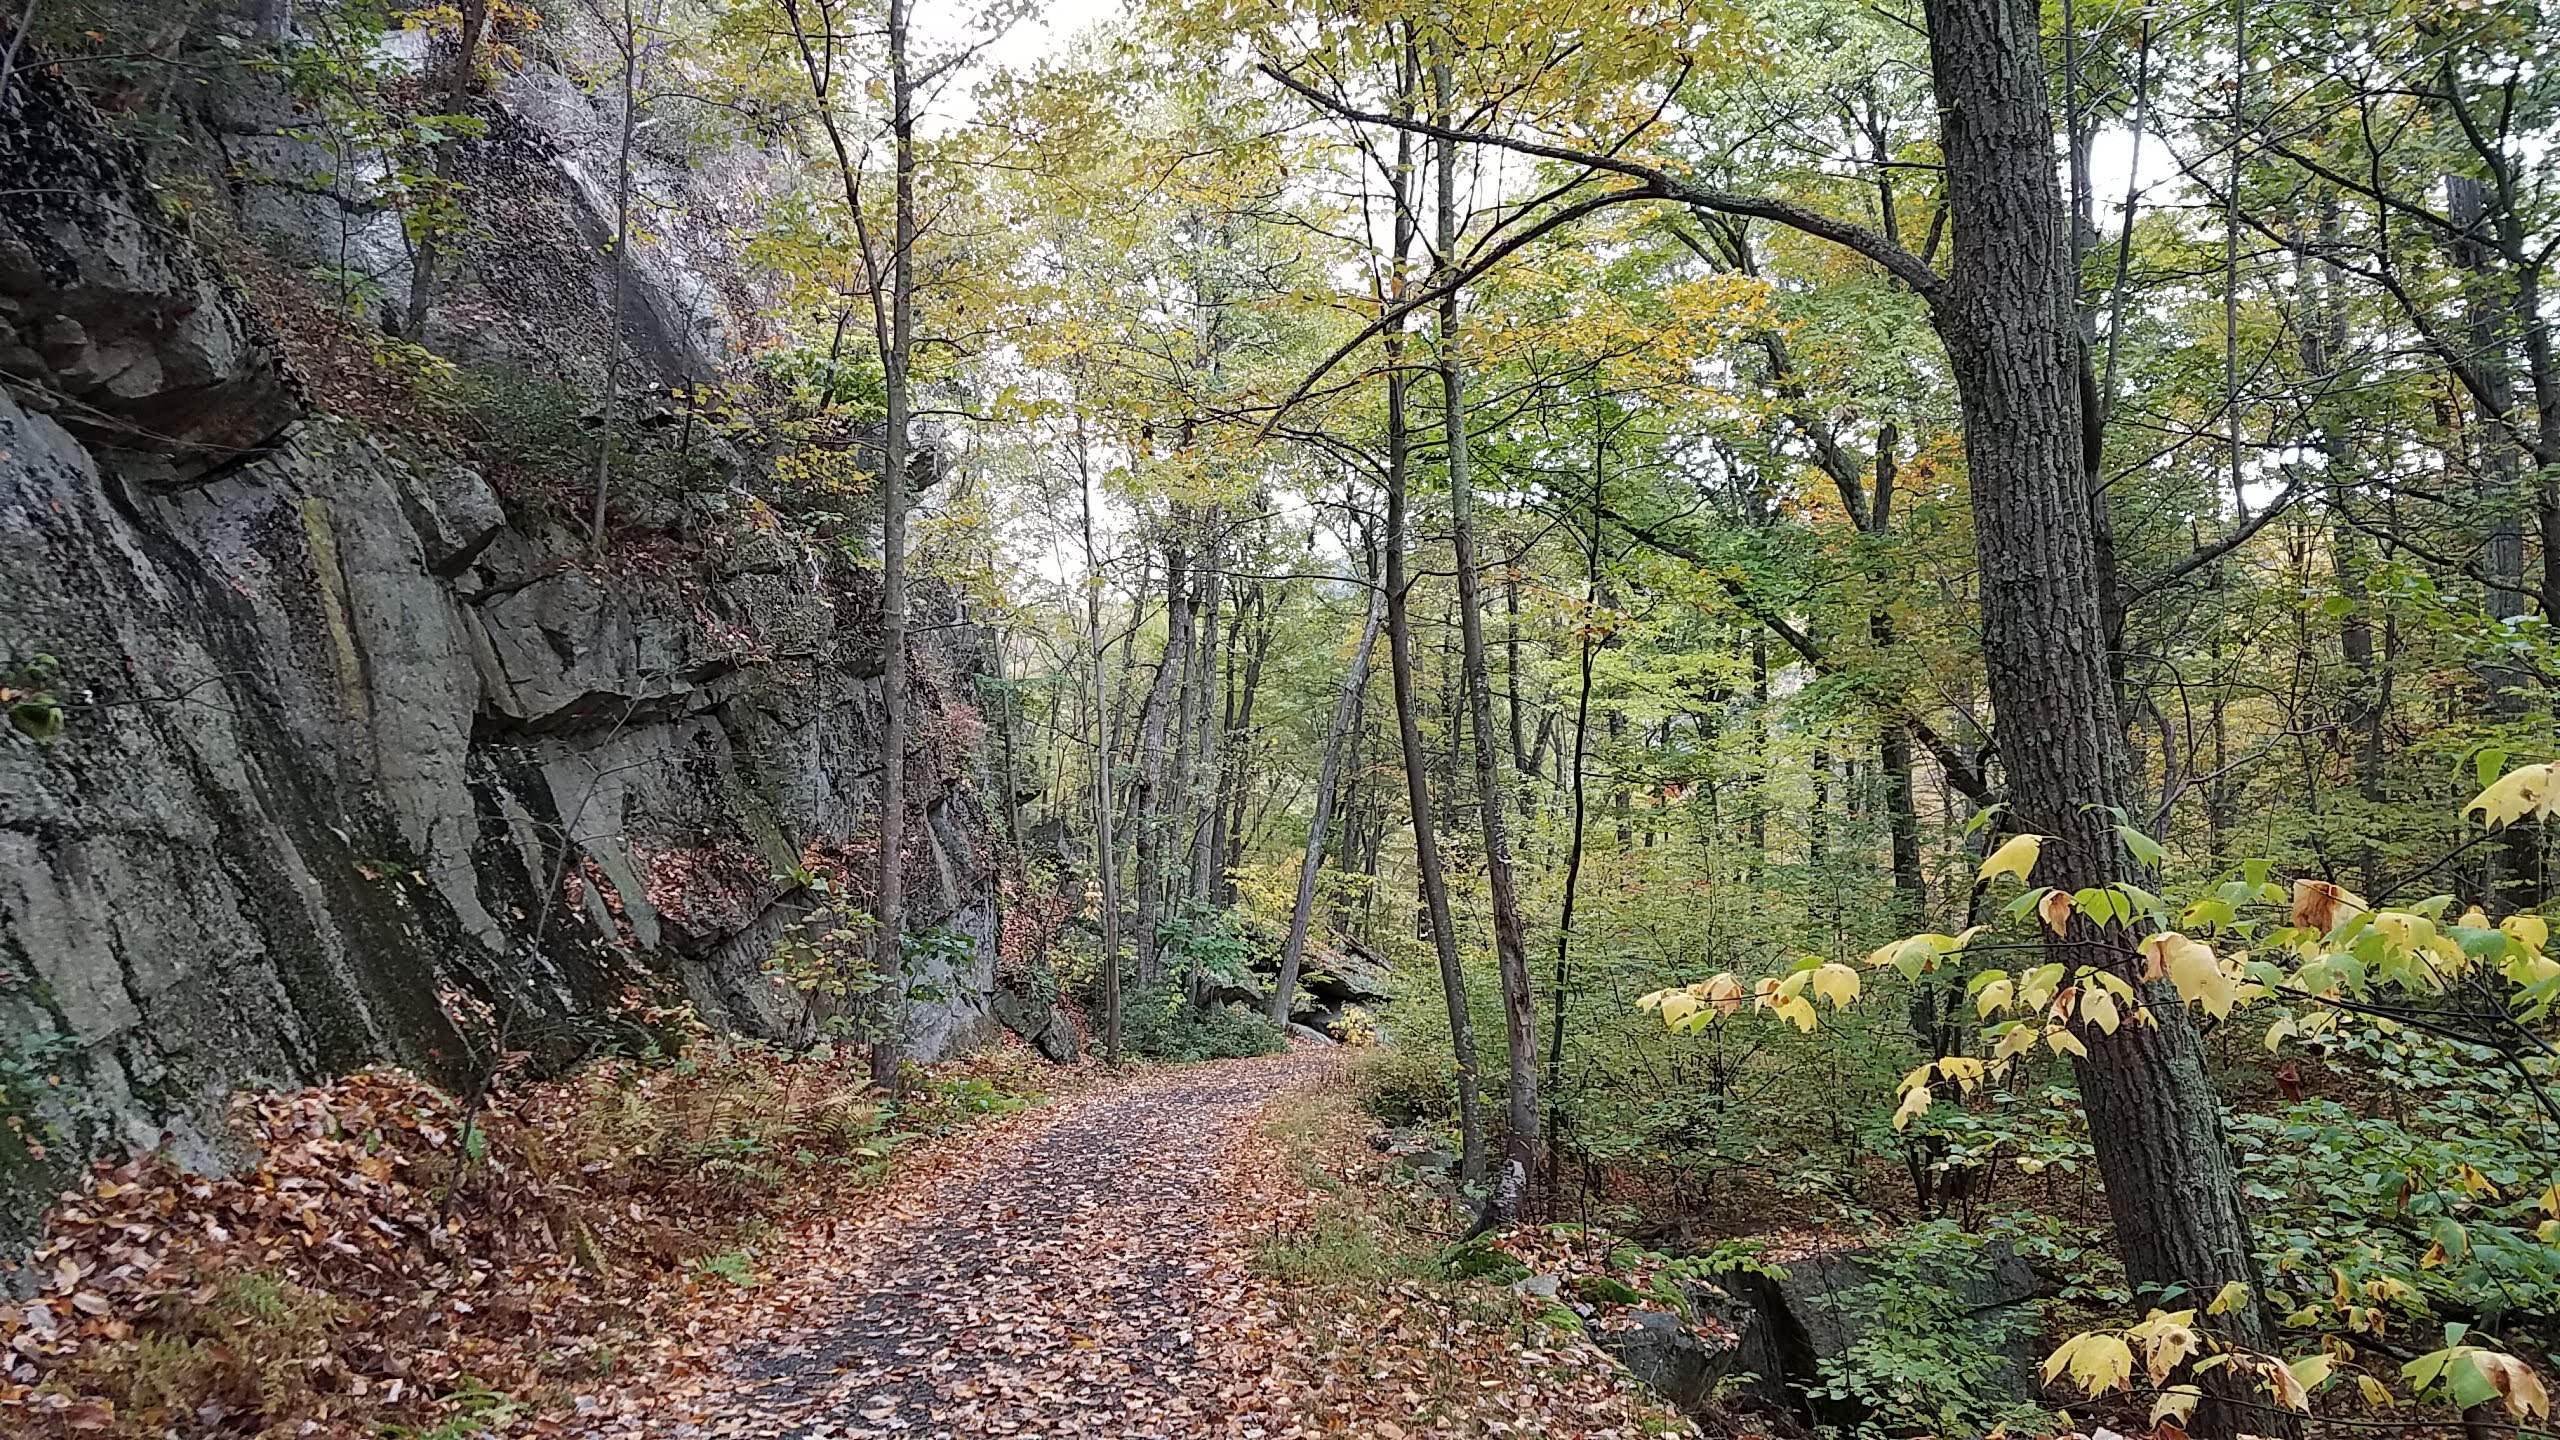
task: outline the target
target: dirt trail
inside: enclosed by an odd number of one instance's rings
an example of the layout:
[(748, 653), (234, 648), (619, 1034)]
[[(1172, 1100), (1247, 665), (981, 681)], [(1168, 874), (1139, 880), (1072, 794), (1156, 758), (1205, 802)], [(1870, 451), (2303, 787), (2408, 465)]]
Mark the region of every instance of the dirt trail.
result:
[(964, 1136), (939, 1170), (902, 1177), (877, 1214), (794, 1232), (764, 1288), (724, 1298), (686, 1341), (686, 1353), (713, 1357), (643, 1377), (616, 1393), (598, 1395), (582, 1428), (592, 1435), (684, 1440), (721, 1436), (886, 1437), (1104, 1436), (1156, 1440), (1230, 1433), (1239, 1372), (1214, 1357), (1243, 1327), (1254, 1216), (1233, 1201), (1238, 1159), (1265, 1144), (1257, 1119), (1272, 1101), (1319, 1079), (1333, 1062), (1319, 1051), (1166, 1071), (1041, 1107), (979, 1138)]

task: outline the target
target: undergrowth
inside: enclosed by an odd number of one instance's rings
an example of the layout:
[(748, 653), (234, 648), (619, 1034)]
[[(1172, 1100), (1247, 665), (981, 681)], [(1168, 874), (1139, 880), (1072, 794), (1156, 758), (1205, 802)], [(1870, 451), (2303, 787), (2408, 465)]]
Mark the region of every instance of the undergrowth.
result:
[[(1455, 1246), (1469, 1219), (1443, 1189), (1389, 1162), (1362, 1140), (1364, 1082), (1355, 1074), (1340, 1073), (1275, 1108), (1263, 1131), (1275, 1160), (1297, 1181), (1298, 1197), (1275, 1208), (1271, 1231), (1257, 1240), (1253, 1261), (1306, 1364), (1288, 1369), (1287, 1412), (1323, 1433), (1485, 1435), (1555, 1432), (1566, 1414), (1582, 1426), (1608, 1415), (1628, 1437), (1696, 1432), (1587, 1344), (1579, 1317), (1553, 1300), (1510, 1286), (1532, 1268), (1490, 1242)], [(1521, 1230), (1499, 1244), (1536, 1243), (1543, 1232)], [(1506, 1413), (1518, 1426), (1480, 1424), (1492, 1411)], [(1398, 1429), (1378, 1425), (1382, 1397)], [(1498, 1273), (1477, 1263), (1489, 1253), (1503, 1261)]]
[(23, 1282), (34, 1298), (0, 1310), (0, 1431), (15, 1437), (330, 1436), (462, 1440), (557, 1406), (702, 1286), (756, 1285), (760, 1241), (795, 1218), (850, 1210), (907, 1145), (1023, 1108), (1040, 1064), (1011, 1051), (916, 1073), (908, 1097), (894, 1104), (869, 1087), (860, 1059), (822, 1049), (804, 1054), (698, 1033), (679, 1055), (602, 1060), (565, 1079), (499, 1088), (476, 1107), (394, 1069), (244, 1102), (239, 1127), (261, 1157), (255, 1168), (217, 1179), (187, 1174), (157, 1155), (100, 1170), (55, 1212)]
[(1194, 1007), (1179, 985), (1167, 984), (1130, 990), (1124, 1002), (1122, 1044), (1128, 1054), (1176, 1063), (1277, 1053), (1287, 1047), (1283, 1030), (1261, 1014), (1243, 1013), (1225, 1006)]

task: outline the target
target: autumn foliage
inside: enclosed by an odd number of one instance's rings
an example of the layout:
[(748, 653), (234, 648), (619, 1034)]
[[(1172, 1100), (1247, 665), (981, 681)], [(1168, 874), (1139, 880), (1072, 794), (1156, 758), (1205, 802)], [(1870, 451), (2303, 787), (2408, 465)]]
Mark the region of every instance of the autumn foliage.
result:
[[(1009, 1104), (943, 1105), (932, 1089), (900, 1118), (907, 1134), (888, 1134), (858, 1059), (799, 1055), (701, 1037), (681, 1060), (606, 1060), (567, 1079), (501, 1089), (476, 1107), (396, 1069), (369, 1069), (328, 1085), (244, 1101), (238, 1121), (258, 1163), (222, 1178), (191, 1175), (157, 1154), (100, 1170), (54, 1212), (45, 1244), (26, 1262), (36, 1294), (0, 1311), (9, 1346), (0, 1383), (0, 1430), (15, 1435), (375, 1435), (391, 1424), (425, 1431), (456, 1417), (484, 1425), (555, 1406), (701, 1285), (728, 1286), (741, 1263), (723, 1256), (755, 1224), (847, 1200), (887, 1170), (892, 1145)], [(1001, 1057), (974, 1062), (971, 1096), (1003, 1095)]]

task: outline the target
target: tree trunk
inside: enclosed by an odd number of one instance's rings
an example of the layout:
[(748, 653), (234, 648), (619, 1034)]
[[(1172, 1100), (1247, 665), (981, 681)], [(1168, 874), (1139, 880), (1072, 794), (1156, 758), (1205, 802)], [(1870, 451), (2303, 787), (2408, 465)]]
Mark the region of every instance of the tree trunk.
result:
[[(1384, 573), (1391, 674), (1418, 878), (1450, 1023), (1455, 1087), (1461, 1134), (1461, 1180), (1471, 1188), (1483, 1180), (1485, 1149), (1478, 1058), (1467, 988), (1434, 827), (1434, 811), (1414, 680), (1415, 655), (1410, 614), (1410, 585), (1406, 555), (1410, 433), (1402, 352), (1404, 333), (1400, 319), (1385, 331), (1388, 468)], [(1397, 302), (1403, 299), (1405, 261), (1414, 243), (1413, 205), (1396, 205), (1394, 256)], [(1399, 195), (1413, 194), (1412, 135), (1400, 130), (1396, 174)], [(1408, 42), (1407, 74), (1413, 69)]]
[[(1116, 752), (1112, 732), (1113, 711), (1105, 676), (1108, 647), (1102, 628), (1102, 591), (1099, 583), (1088, 583), (1086, 590), (1092, 697), (1098, 730), (1093, 756), (1094, 855), (1100, 895), (1100, 965), (1104, 1018), (1104, 1054), (1107, 1065), (1119, 1064), (1121, 1021), (1118, 853), (1113, 834), (1114, 807), (1112, 775)], [(1094, 542), (1092, 518), (1092, 486), (1080, 413), (1075, 440), (1083, 545), (1088, 581), (1097, 582), (1101, 574)]]
[[(438, 104), (445, 115), (460, 116), (466, 111), (488, 15), (488, 0), (459, 0), (459, 33), (455, 61), (441, 81)], [(443, 223), (424, 225), (413, 247), (410, 282), (401, 331), (401, 337), (413, 343), (421, 341), (437, 290), (442, 257)], [(435, 146), (432, 159), (433, 199), (438, 205), (448, 204), (454, 184), (452, 148), (458, 141), (448, 136)]]
[(1188, 896), (1195, 906), (1206, 907), (1221, 869), (1216, 820), (1223, 812), (1220, 778), (1225, 767), (1224, 708), (1220, 683), (1226, 660), (1221, 643), (1223, 603), (1223, 548), (1212, 546), (1202, 590), (1203, 618), (1197, 666), (1199, 735), (1194, 747), (1193, 824)]
[(627, 255), (631, 184), (631, 158), (637, 126), (636, 97), (639, 48), (632, 0), (625, 0), (621, 8), (622, 27), (618, 37), (623, 61), (621, 80), (621, 122), (616, 165), (616, 216), (612, 247), (612, 273), (604, 328), (605, 366), (600, 402), (597, 449), (593, 470), (589, 544), (591, 554), (600, 558), (605, 551), (607, 503), (610, 485), (615, 416), (624, 347), (621, 332), (628, 273)]
[[(1485, 641), (1470, 484), (1464, 365), (1460, 351), (1459, 296), (1454, 284), (1445, 289), (1439, 304), (1438, 366), (1442, 387), (1444, 431), (1462, 648), (1463, 679), (1474, 735), (1473, 758), (1505, 1018), (1508, 1067), (1506, 1162), (1483, 1221), (1496, 1224), (1519, 1214), (1530, 1181), (1537, 1172), (1540, 1141), (1539, 1075), (1532, 981), (1510, 852)], [(1443, 141), (1437, 155), (1438, 254), (1446, 261), (1455, 257), (1459, 233), (1456, 184), (1456, 141)], [(1451, 57), (1444, 51), (1434, 70), (1434, 97), (1445, 125), (1451, 108)]]
[(1273, 999), (1271, 1017), (1275, 1024), (1287, 1023), (1312, 915), (1334, 800), (1339, 764), (1361, 692), (1365, 687), (1370, 657), (1382, 618), (1383, 591), (1372, 590), (1363, 626), (1329, 729), (1319, 773), (1315, 805)]
[[(1514, 774), (1525, 776), (1537, 774), (1537, 768), (1529, 752), (1521, 698), (1520, 673), (1521, 659), (1519, 589), (1520, 574), (1518, 564), (1505, 566), (1504, 577), (1505, 628), (1504, 632), (1506, 713)], [(1522, 785), (1519, 799), (1524, 816), (1532, 811), (1529, 787)]]
[[(1220, 905), (1233, 905), (1237, 897), (1232, 872), (1242, 864), (1247, 839), (1245, 771), (1249, 752), (1234, 755), (1222, 773), (1226, 817), (1221, 821), (1223, 862), (1214, 897)], [(1266, 596), (1258, 584), (1251, 592), (1255, 622), (1241, 681), (1234, 725), (1229, 728), (1229, 749), (1251, 746), (1253, 716), (1263, 668), (1275, 631)]]
[[(2131, 878), (2104, 807), (2124, 804), (2133, 791), (2097, 599), (2097, 561), (2088, 499), (2076, 286), (2051, 148), (2054, 133), (2031, 0), (1926, 0), (1954, 233), (1953, 270), (1932, 311), (1958, 387), (1982, 589), (1983, 651), (2018, 830), (2048, 835), (2034, 880), (2072, 890)], [(2195, 1026), (2173, 991), (2155, 982), (2147, 998), (2158, 1025), (2124, 1024), (2112, 1036), (2089, 1030), (2077, 1072), (2119, 1246), (2136, 1287), (2204, 1298), (2236, 1279), (2262, 1297), (2229, 1155)], [(2047, 950), (2051, 959), (2076, 963), (2092, 957), (2137, 977), (2129, 933), (2079, 921)], [(2260, 1299), (2227, 1316), (2233, 1340), (2271, 1351), (2273, 1332)], [(2229, 1436), (2239, 1416), (2218, 1401), (2197, 1412), (2197, 1435)], [(2241, 1382), (2224, 1369), (2205, 1376), (2209, 1395), (2229, 1394)]]
[(1138, 761), (1139, 776), (1131, 821), (1136, 830), (1137, 864), (1135, 907), (1136, 983), (1142, 988), (1154, 985), (1159, 978), (1158, 929), (1162, 887), (1166, 774), (1165, 731), (1188, 641), (1188, 614), (1185, 601), (1187, 565), (1179, 538), (1168, 540), (1165, 550), (1165, 592), (1168, 602), (1166, 643), (1145, 708)]
[[(1594, 668), (1603, 526), (1606, 436), (1594, 425), (1592, 506), (1586, 538), (1584, 602), (1587, 607), (1578, 634), (1578, 672), (1569, 787), (1570, 827), (1563, 891), (1556, 940), (1545, 1087), (1546, 1111), (1545, 1151), (1551, 1165), (1560, 1166), (1562, 1079), (1566, 1035), (1565, 1008), (1570, 973), (1570, 947), (1585, 849), (1587, 806), (1584, 766)], [(1557, 1187), (1550, 1178), (1549, 1193)]]
[[(2490, 523), (2483, 554), (2487, 612), (2494, 618), (2513, 621), (2531, 609), (2525, 580), (2523, 444), (2515, 426), (2515, 394), (2506, 328), (2507, 310), (2495, 293), (2493, 251), (2485, 241), (2465, 240), (2454, 245), (2454, 262), (2467, 273), (2471, 296), (2465, 318), (2471, 361), (2481, 378), (2477, 400), (2477, 486)], [(2510, 909), (2525, 910), (2539, 902), (2538, 826), (2509, 825), (2487, 856), (2487, 892)], [(2490, 689), (2490, 713), (2510, 726), (2522, 722), (2530, 706), (2523, 690), (2534, 682), (2530, 671), (2521, 666), (2482, 665), (2481, 677)], [(2466, 232), (2486, 229), (2491, 203), (2487, 188), (2473, 178), (2447, 178), (2447, 218)], [(2554, 559), (2544, 556), (2547, 573)]]
[(1019, 692), (1015, 689), (1002, 633), (994, 626), (984, 626), (980, 631), (988, 652), (996, 662), (998, 688), (991, 698), (998, 732), (1002, 813), (1007, 843), (1018, 853), (1023, 847), (1020, 766), (1016, 737), (1019, 722)]
[(888, 31), (894, 159), (893, 239), (887, 302), (888, 345), (884, 354), (885, 412), (879, 485), (883, 520), (881, 563), (881, 657), (884, 704), (879, 835), (878, 960), (883, 1029), (872, 1053), (873, 1080), (893, 1095), (900, 1093), (906, 983), (903, 948), (905, 788), (908, 729), (907, 608), (905, 573), (910, 360), (913, 344), (913, 255), (917, 235), (914, 202), (915, 158), (912, 80), (907, 64), (908, 0), (889, 0)]

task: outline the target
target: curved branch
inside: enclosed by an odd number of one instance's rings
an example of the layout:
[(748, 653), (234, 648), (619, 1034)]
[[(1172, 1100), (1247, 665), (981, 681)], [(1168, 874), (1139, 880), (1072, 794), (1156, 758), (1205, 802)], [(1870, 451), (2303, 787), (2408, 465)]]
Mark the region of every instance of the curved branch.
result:
[(1646, 182), (1640, 189), (1618, 192), (1617, 198), (1662, 198), (1722, 213), (1769, 220), (1848, 248), (1882, 267), (1935, 306), (1944, 299), (1945, 279), (1920, 257), (1872, 229), (1779, 198), (1703, 187), (1655, 166), (1615, 155), (1435, 124), (1428, 121), (1359, 109), (1304, 82), (1267, 61), (1258, 67), (1266, 75), (1337, 117), (1357, 123), (1386, 125), (1443, 140), (1477, 144), (1621, 175)]

